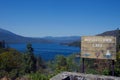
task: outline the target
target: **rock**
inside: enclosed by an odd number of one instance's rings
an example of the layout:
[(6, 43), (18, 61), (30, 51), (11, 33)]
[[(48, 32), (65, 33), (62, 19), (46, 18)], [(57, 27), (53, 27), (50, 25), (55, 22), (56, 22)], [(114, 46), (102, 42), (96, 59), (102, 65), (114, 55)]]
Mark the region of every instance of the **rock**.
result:
[(5, 76), (6, 77), (1, 78), (0, 80), (11, 80), (11, 79)]
[(50, 80), (63, 80), (63, 78), (68, 77), (66, 76), (70, 77), (70, 80), (120, 80), (120, 77), (110, 76), (99, 75), (87, 74), (80, 73), (70, 72), (64, 72), (62, 73), (61, 73), (51, 78)]

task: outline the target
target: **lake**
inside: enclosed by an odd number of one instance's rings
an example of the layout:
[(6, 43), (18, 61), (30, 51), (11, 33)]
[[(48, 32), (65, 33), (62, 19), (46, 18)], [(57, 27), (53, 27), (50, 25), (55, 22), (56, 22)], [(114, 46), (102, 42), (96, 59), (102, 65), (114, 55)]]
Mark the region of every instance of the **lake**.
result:
[[(45, 43), (47, 44), (43, 43), (39, 43), (35, 44), (33, 42), (32, 46), (34, 50), (34, 54), (37, 56), (41, 56), (43, 59), (49, 61), (47, 60), (51, 60), (54, 59), (56, 55), (62, 55), (67, 56), (73, 53), (79, 53), (80, 52), (80, 48), (76, 47), (72, 47), (58, 44), (51, 44)], [(12, 48), (14, 48), (21, 52), (25, 52), (26, 50), (26, 44), (10, 44), (8, 45)]]

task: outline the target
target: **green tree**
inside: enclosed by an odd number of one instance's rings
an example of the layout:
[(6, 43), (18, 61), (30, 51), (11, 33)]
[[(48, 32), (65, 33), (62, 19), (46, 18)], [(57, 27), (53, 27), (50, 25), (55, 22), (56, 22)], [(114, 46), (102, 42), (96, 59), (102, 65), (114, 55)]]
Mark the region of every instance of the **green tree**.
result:
[(29, 68), (27, 69), (30, 69), (31, 73), (32, 71), (35, 72), (36, 70), (36, 59), (33, 52), (34, 51), (32, 47), (32, 44), (28, 43), (27, 46), (27, 54), (28, 58), (27, 63), (29, 64)]
[(115, 63), (115, 75), (120, 77), (120, 48), (118, 53), (117, 51), (117, 59)]
[(54, 70), (53, 74), (54, 72), (56, 74), (62, 71), (66, 71), (67, 69), (67, 59), (62, 55), (58, 55), (56, 56), (54, 61), (51, 61), (50, 65), (51, 64), (50, 68), (51, 66), (52, 70)]
[[(75, 57), (75, 54), (71, 54), (73, 55), (70, 55), (66, 57), (62, 55), (57, 55), (55, 58), (55, 60), (51, 61), (50, 60), (48, 66), (52, 69), (50, 70), (54, 72), (51, 72), (56, 74), (59, 73), (63, 71), (79, 71), (80, 64), (80, 60)], [(54, 75), (54, 74), (53, 73), (53, 75)]]
[(78, 58), (76, 58), (75, 54), (72, 54), (66, 57), (67, 61), (67, 71), (79, 71), (80, 65), (80, 59)]
[(21, 58), (21, 54), (17, 51), (13, 49), (9, 49), (9, 51), (5, 51), (0, 54), (0, 78), (4, 76), (8, 76), (12, 78), (14, 78), (18, 76), (18, 72), (21, 66), (19, 65), (22, 63)]
[(31, 80), (51, 80), (49, 79), (53, 76), (49, 74), (50, 75), (46, 74), (36, 73), (32, 73), (26, 76)]
[(37, 72), (43, 73), (46, 72), (45, 70), (47, 67), (45, 63), (41, 57), (40, 56), (36, 58), (36, 68)]
[(36, 71), (36, 59), (33, 52), (32, 44), (28, 43), (30, 44), (27, 44), (26, 48), (27, 46), (27, 50), (26, 53), (24, 53), (22, 57), (23, 57), (22, 62), (22, 64), (20, 64), (24, 67), (21, 68), (21, 72), (22, 74), (27, 73), (31, 73)]

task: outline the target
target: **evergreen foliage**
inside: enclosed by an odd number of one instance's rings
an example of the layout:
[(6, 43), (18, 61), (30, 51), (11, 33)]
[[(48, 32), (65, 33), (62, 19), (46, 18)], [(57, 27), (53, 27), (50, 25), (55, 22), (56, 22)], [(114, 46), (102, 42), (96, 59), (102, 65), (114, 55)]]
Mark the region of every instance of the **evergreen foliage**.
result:
[(50, 75), (38, 73), (32, 73), (26, 76), (28, 77), (28, 78), (32, 80), (51, 80), (49, 79), (53, 76), (49, 74)]
[(37, 60), (34, 55), (32, 46), (31, 44), (27, 44), (27, 51), (25, 53), (21, 53), (13, 49), (0, 49), (0, 78), (5, 77), (3, 76), (7, 76), (11, 78), (11, 79), (15, 79), (16, 77), (26, 75), (24, 74), (36, 72), (36, 60)]
[(53, 74), (55, 74), (59, 73), (63, 71), (71, 71), (71, 72), (75, 71), (79, 71), (80, 64), (80, 60), (78, 59), (76, 59), (75, 54), (71, 54), (73, 55), (70, 55), (66, 57), (62, 55), (58, 55), (54, 58), (56, 59), (48, 63), (50, 64), (48, 65), (51, 69)]
[(20, 71), (20, 66), (21, 68), (20, 64), (22, 63), (21, 58), (21, 54), (17, 51), (13, 49), (8, 49), (10, 50), (1, 53), (0, 56), (0, 78), (5, 76), (9, 76), (9, 77), (13, 78), (17, 76), (18, 76), (18, 72)]

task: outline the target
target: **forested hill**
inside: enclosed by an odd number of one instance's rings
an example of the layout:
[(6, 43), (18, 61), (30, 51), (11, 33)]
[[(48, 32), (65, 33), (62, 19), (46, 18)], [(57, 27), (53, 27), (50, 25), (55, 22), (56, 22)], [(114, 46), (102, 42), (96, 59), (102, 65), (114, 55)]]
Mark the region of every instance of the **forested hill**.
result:
[(64, 44), (69, 43), (79, 40), (80, 40), (80, 36), (66, 36), (58, 37), (54, 37), (48, 36), (50, 37), (45, 37), (43, 38), (51, 41), (52, 41), (56, 43), (66, 43)]
[[(97, 34), (97, 36), (115, 36), (119, 35), (118, 32), (120, 32), (120, 30), (110, 30), (112, 31), (107, 31), (100, 34)], [(66, 45), (71, 46), (80, 47), (81, 43), (80, 39), (79, 41), (77, 41), (79, 40), (75, 41)]]
[(117, 35), (120, 30), (110, 30), (112, 31), (107, 31), (100, 34), (97, 34), (97, 36), (117, 36)]
[(3, 40), (5, 40), (5, 42), (10, 43), (28, 43), (26, 42), (35, 43), (45, 43), (52, 42), (45, 39), (39, 38), (24, 37), (19, 35), (17, 35), (11, 32), (0, 28), (0, 41)]

